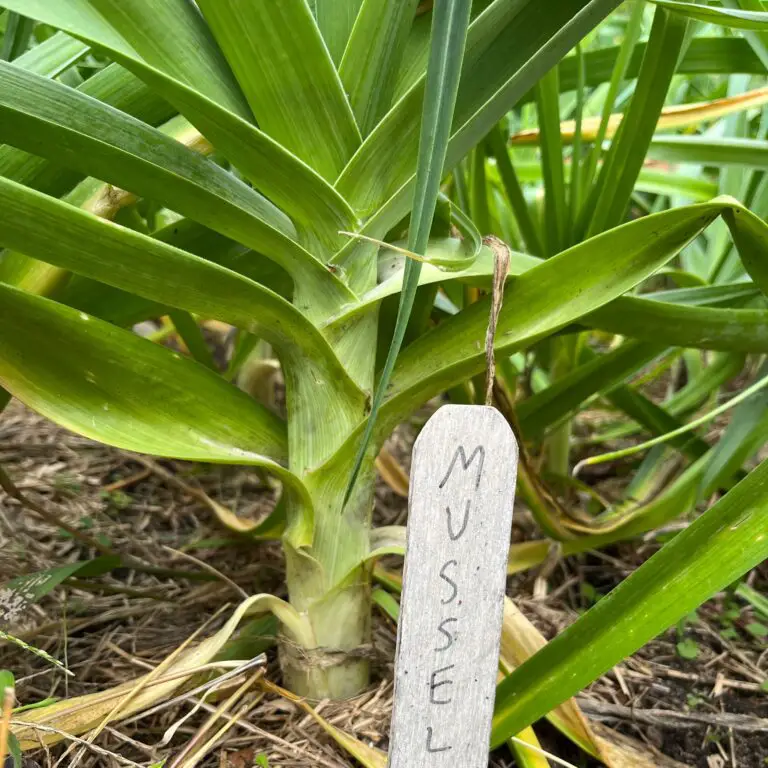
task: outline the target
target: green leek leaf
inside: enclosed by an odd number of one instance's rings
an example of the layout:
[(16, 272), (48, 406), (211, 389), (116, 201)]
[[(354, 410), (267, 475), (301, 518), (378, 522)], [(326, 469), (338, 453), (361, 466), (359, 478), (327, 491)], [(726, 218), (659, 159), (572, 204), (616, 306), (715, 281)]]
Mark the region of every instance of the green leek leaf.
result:
[[(492, 745), (496, 746), (575, 694), (613, 666), (695, 609), (703, 602), (764, 560), (768, 553), (768, 537), (765, 532), (768, 515), (768, 462), (764, 462), (743, 481), (567, 629), (505, 679), (497, 690)], [(593, 652), (598, 643), (601, 653)]]

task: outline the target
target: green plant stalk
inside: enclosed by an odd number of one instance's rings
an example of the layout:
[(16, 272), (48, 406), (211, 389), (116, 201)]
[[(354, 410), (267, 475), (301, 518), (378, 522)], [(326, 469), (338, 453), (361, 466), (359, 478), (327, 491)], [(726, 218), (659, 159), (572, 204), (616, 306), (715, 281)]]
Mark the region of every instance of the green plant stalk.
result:
[[(312, 547), (298, 549), (286, 535), (283, 540), (287, 571), (286, 578), (291, 605), (308, 621), (314, 646), (300, 649), (283, 638), (280, 644), (280, 661), (287, 686), (297, 694), (316, 700), (325, 698), (344, 699), (358, 694), (369, 683), (369, 662), (365, 651), (370, 644), (371, 588), (371, 569), (365, 564), (370, 551), (370, 533), (375, 474), (375, 453), (368, 451), (363, 459), (358, 480), (350, 497), (345, 501), (345, 483), (353, 466), (350, 460), (336, 464), (333, 471), (306, 471), (300, 476), (310, 493), (314, 505), (315, 525)], [(302, 464), (318, 466), (336, 447), (329, 441), (308, 438), (306, 431), (292, 430), (289, 425), (289, 451), (305, 452), (309, 444), (314, 447), (311, 453), (306, 453)], [(308, 421), (328, 421), (311, 396), (289, 401), (289, 411), (294, 418), (306, 415)], [(330, 424), (327, 435), (344, 435), (349, 429), (349, 423)], [(376, 345), (374, 334), (369, 345), (369, 363), (373, 369)]]
[(654, 134), (664, 101), (686, 41), (688, 25), (684, 20), (668, 13), (662, 8), (656, 8), (652, 29), (635, 92), (611, 146), (587, 204), (592, 209), (585, 212), (592, 217), (586, 233), (591, 236), (615, 226), (623, 220), (635, 184)]
[(34, 20), (26, 18), (17, 13), (9, 12), (6, 19), (6, 27), (0, 51), (0, 59), (7, 61), (13, 61), (23, 54), (31, 38), (34, 26)]
[(623, 83), (638, 40), (642, 31), (642, 25), (645, 3), (635, 3), (632, 8), (630, 17), (622, 44), (619, 49), (602, 113), (600, 126), (591, 151), (586, 162), (583, 181), (584, 188), (588, 190), (592, 185), (602, 151), (602, 145), (606, 137), (610, 117), (614, 107), (617, 96)]
[(490, 214), (488, 198), (488, 189), (485, 164), (486, 158), (485, 146), (481, 143), (473, 150), (472, 158), (470, 196), (470, 208), (469, 213), (471, 217), (481, 234), (489, 234), (491, 230)]
[(568, 245), (572, 244), (575, 239), (575, 225), (581, 206), (583, 165), (582, 160), (583, 149), (582, 144), (582, 127), (583, 123), (586, 85), (585, 61), (582, 44), (576, 46), (576, 56), (578, 64), (577, 73), (577, 101), (575, 119), (575, 131), (571, 157), (570, 190), (568, 213), (569, 220), (568, 227)]
[[(345, 493), (353, 465), (351, 457), (337, 463), (332, 471), (317, 471), (338, 451), (340, 441), (367, 415), (368, 400), (351, 396), (332, 381), (326, 384), (332, 391), (328, 398), (317, 398), (317, 382), (312, 367), (296, 359), (292, 364), (283, 363), (287, 392), (289, 467), (303, 482), (312, 500), (314, 513), (314, 528), (311, 546), (297, 546), (289, 531), (282, 537), (286, 563), (286, 579), (290, 603), (308, 623), (313, 645), (301, 649), (283, 637), (279, 645), (280, 661), (287, 687), (294, 692), (313, 700), (350, 698), (365, 688), (369, 681), (369, 662), (365, 652), (370, 644), (371, 572), (366, 563), (370, 550), (370, 532), (374, 497), (375, 449), (372, 444), (361, 458), (358, 480), (347, 499)], [(379, 311), (375, 308), (364, 316), (354, 331), (358, 336), (357, 352), (354, 364), (357, 377), (371, 386), (375, 370)], [(369, 288), (375, 286), (375, 269), (364, 270)], [(375, 262), (376, 250), (367, 249), (366, 253), (372, 266)], [(288, 520), (292, 515), (291, 504), (299, 503), (298, 499), (288, 499)]]
[(536, 102), (541, 134), (540, 146), (545, 194), (544, 205), (544, 227), (547, 256), (551, 256), (563, 250), (567, 223), (565, 176), (560, 129), (559, 88), (559, 76), (557, 68), (553, 68), (539, 82), (536, 87)]
[(498, 125), (489, 135), (489, 141), (492, 152), (495, 157), (499, 175), (513, 213), (519, 227), (527, 248), (528, 253), (539, 256), (544, 256), (544, 248), (538, 222), (534, 220), (524, 195), (523, 188), (515, 168), (512, 164), (506, 144), (506, 140)]
[(744, 582), (741, 582), (733, 592), (738, 596), (748, 602), (763, 618), (768, 619), (768, 600), (764, 595), (752, 588)]
[[(568, 476), (570, 464), (570, 453), (573, 419), (567, 418), (553, 430), (547, 441), (547, 452), (549, 469), (553, 474), (563, 477)], [(561, 338), (552, 340), (553, 352), (553, 361), (550, 371), (551, 381), (555, 382), (572, 371), (576, 364), (580, 342), (581, 334), (575, 334)]]
[[(559, 72), (554, 68), (541, 79), (536, 88), (537, 111), (541, 130), (541, 157), (545, 193), (544, 206), (545, 239), (547, 248), (546, 255), (552, 256), (564, 248), (566, 240), (569, 236), (570, 218), (567, 201), (563, 149), (560, 133)], [(571, 421), (566, 419), (554, 432), (547, 443), (548, 465), (553, 474), (564, 476), (568, 475), (571, 434)], [(552, 382), (569, 373), (575, 362), (576, 342), (574, 338), (552, 339), (551, 346), (552, 363), (550, 369)], [(574, 178), (578, 177), (578, 165), (573, 168)]]

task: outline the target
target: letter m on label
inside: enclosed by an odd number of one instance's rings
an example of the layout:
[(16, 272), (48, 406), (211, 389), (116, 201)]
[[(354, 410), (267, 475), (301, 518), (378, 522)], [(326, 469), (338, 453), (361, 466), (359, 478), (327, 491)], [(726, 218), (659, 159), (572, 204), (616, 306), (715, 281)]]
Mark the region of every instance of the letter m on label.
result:
[(453, 456), (447, 471), (439, 486), (440, 489), (444, 488), (451, 476), (458, 461), (464, 471), (468, 470), (473, 463), (478, 459), (478, 464), (475, 484), (475, 488), (479, 488), (485, 456), (485, 448), (481, 445), (476, 447), (468, 459), (463, 445), (460, 445)]

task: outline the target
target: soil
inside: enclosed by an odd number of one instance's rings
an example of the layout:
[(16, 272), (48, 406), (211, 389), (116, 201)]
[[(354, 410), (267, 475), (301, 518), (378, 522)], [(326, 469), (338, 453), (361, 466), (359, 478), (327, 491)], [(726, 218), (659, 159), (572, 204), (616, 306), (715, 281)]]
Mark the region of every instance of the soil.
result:
[[(277, 544), (241, 542), (223, 529), (207, 506), (189, 492), (200, 489), (246, 518), (263, 516), (275, 499), (275, 489), (248, 470), (164, 461), (148, 464), (135, 455), (96, 444), (64, 431), (14, 402), (0, 420), (0, 464), (30, 498), (91, 538), (152, 565), (192, 573), (197, 580), (120, 569), (97, 579), (78, 581), (56, 590), (30, 609), (12, 633), (64, 661), (77, 676), (68, 679), (42, 658), (8, 643), (0, 645), (0, 666), (16, 673), (18, 699), (22, 704), (95, 692), (136, 677), (163, 660), (204, 624), (207, 635), (223, 624), (222, 606), (237, 604), (243, 592), (283, 591), (283, 560)], [(744, 602), (724, 593), (707, 603), (682, 626), (665, 633), (584, 691), (580, 699), (594, 724), (601, 723), (680, 763), (698, 768), (764, 768), (768, 763), (768, 696), (763, 690), (768, 662), (766, 639), (758, 637), (760, 620)], [(548, 637), (554, 636), (655, 552), (661, 544), (655, 536), (643, 541), (560, 560), (545, 573), (536, 570), (511, 577), (508, 590), (523, 612)], [(271, 692), (251, 701), (252, 708), (200, 765), (210, 768), (252, 768), (262, 756), (271, 768), (318, 766), (341, 768), (357, 765), (301, 709)], [(0, 584), (14, 576), (97, 556), (95, 549), (41, 520), (13, 499), (0, 495)], [(86, 751), (78, 766), (116, 766), (126, 759), (145, 766), (177, 753), (197, 733), (208, 714), (200, 709), (182, 722), (167, 746), (160, 746), (164, 731), (192, 711), (190, 702), (174, 703), (154, 715), (106, 729), (94, 742), (103, 752)], [(393, 622), (376, 612), (374, 681), (369, 692), (351, 702), (320, 704), (319, 711), (327, 720), (369, 744), (386, 748), (392, 696)], [(544, 749), (579, 767), (597, 766), (546, 722), (535, 727)], [(406, 503), (382, 481), (377, 490), (377, 518), (380, 524), (403, 523)], [(73, 748), (61, 745), (29, 755), (26, 768), (72, 765)], [(420, 419), (395, 435), (388, 447), (404, 467)], [(537, 536), (527, 511), (516, 511), (515, 539)], [(768, 569), (763, 564), (745, 579), (757, 590), (768, 591)], [(506, 748), (491, 756), (489, 766), (507, 768), (517, 765)], [(280, 682), (274, 650), (269, 651), (265, 678)], [(761, 731), (739, 729), (740, 717), (763, 718)]]

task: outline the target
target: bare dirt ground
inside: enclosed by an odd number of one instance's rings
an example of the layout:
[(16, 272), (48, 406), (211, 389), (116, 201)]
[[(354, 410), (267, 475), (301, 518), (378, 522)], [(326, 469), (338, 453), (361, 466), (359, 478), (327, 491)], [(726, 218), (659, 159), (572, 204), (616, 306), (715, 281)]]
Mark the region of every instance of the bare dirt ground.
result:
[[(0, 463), (25, 493), (100, 545), (176, 573), (169, 576), (123, 568), (93, 580), (72, 580), (31, 608), (12, 632), (27, 642), (65, 661), (76, 677), (69, 678), (41, 658), (8, 643), (0, 644), (0, 667), (15, 671), (20, 704), (97, 692), (138, 676), (161, 662), (207, 621), (206, 636), (224, 623), (222, 607), (239, 603), (242, 592), (282, 591), (283, 565), (278, 545), (239, 541), (223, 529), (211, 512), (192, 492), (198, 487), (239, 514), (258, 518), (274, 500), (274, 490), (248, 470), (165, 461), (146, 463), (135, 456), (78, 438), (13, 402), (0, 423)], [(720, 594), (682, 626), (671, 630), (592, 685), (579, 700), (594, 723), (602, 722), (680, 762), (698, 768), (759, 768), (768, 764), (767, 647), (751, 608), (729, 594)], [(251, 693), (250, 708), (200, 764), (207, 768), (306, 767), (342, 768), (355, 765), (306, 713), (278, 695)], [(553, 636), (647, 559), (660, 546), (657, 538), (558, 561), (545, 575), (538, 570), (511, 577), (508, 590), (522, 610), (547, 637)], [(210, 713), (183, 699), (149, 717), (110, 726), (94, 742), (101, 752), (87, 749), (78, 766), (146, 765), (177, 754), (197, 733)], [(0, 584), (14, 576), (96, 556), (99, 552), (0, 494)], [(353, 702), (320, 705), (319, 710), (330, 722), (366, 742), (386, 749), (392, 694), (391, 680), (395, 633), (391, 620), (376, 612), (374, 681), (370, 690)], [(544, 747), (577, 766), (595, 765), (546, 723), (536, 728)], [(385, 524), (404, 520), (406, 502), (382, 482), (377, 493), (377, 518)], [(71, 743), (29, 754), (27, 768), (71, 765), (74, 757)], [(531, 539), (536, 532), (525, 510), (517, 510), (514, 537)], [(768, 590), (768, 570), (762, 565), (746, 579), (755, 589)], [(406, 465), (411, 435), (406, 431), (393, 445), (393, 452)], [(508, 750), (492, 755), (490, 766), (509, 768), (516, 765)], [(269, 650), (265, 678), (280, 682), (274, 649)], [(172, 724), (180, 724), (167, 745), (161, 745), (163, 735)]]

